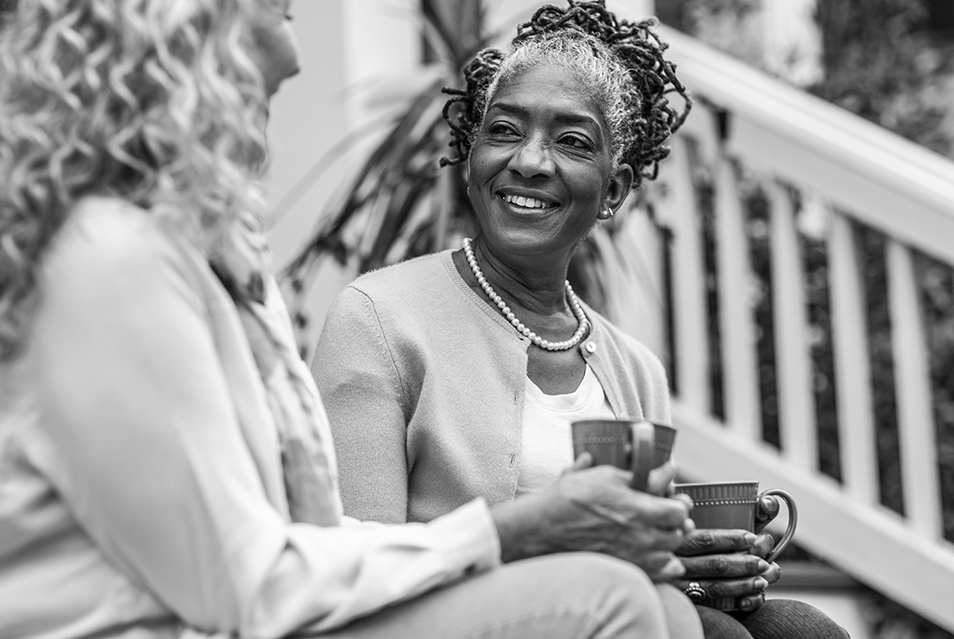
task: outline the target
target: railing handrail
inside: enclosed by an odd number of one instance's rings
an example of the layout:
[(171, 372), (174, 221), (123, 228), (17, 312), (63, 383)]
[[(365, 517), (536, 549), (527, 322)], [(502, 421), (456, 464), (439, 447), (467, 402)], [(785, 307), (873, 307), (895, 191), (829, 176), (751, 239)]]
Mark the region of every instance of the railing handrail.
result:
[[(829, 158), (838, 169), (834, 174), (826, 169), (808, 176), (809, 184), (837, 203), (859, 208), (859, 218), (929, 253), (950, 262), (954, 261), (954, 211), (949, 207), (954, 198), (954, 162), (940, 155), (806, 92), (788, 85), (697, 40), (670, 28), (660, 26), (663, 37), (671, 46), (667, 53), (677, 66), (677, 74), (693, 92), (732, 114), (728, 127), (747, 125), (763, 129), (791, 148), (791, 152), (763, 158), (766, 163), (784, 174), (789, 163), (802, 161), (805, 156)], [(861, 208), (855, 199), (844, 201), (847, 195), (841, 192), (838, 182), (867, 183), (878, 192)], [(901, 216), (894, 206), (896, 199), (879, 197), (882, 191), (893, 192), (921, 205)], [(927, 224), (910, 224), (911, 214), (931, 217)]]
[[(921, 300), (918, 252), (935, 257), (951, 268), (954, 256), (954, 162), (672, 30), (662, 28), (680, 77), (699, 103), (673, 142), (673, 153), (659, 175), (665, 187), (650, 193), (654, 213), (672, 233), (641, 239), (652, 250), (665, 246), (656, 281), (668, 281), (667, 301), (658, 318), (666, 335), (674, 383), (673, 423), (685, 432), (678, 454), (687, 478), (701, 481), (739, 479), (740, 472), (794, 493), (805, 508), (797, 536), (802, 545), (845, 571), (946, 628), (954, 630), (954, 610), (947, 601), (954, 586), (954, 545), (944, 538), (944, 506), (933, 412), (929, 329)], [(877, 335), (890, 339), (891, 363), (878, 360), (878, 377), (894, 376), (894, 424), (875, 424), (873, 356), (869, 350), (869, 294), (882, 295), (888, 328)], [(878, 455), (879, 428), (895, 429), (898, 445), (897, 473), (903, 495), (903, 516), (880, 503), (881, 465), (895, 463)], [(827, 334), (831, 363), (831, 401), (821, 405), (813, 383), (821, 365), (813, 361), (811, 329)], [(820, 428), (836, 427), (840, 482), (821, 470)], [(818, 278), (826, 280), (830, 326), (809, 317), (806, 274), (814, 280), (812, 304), (820, 304)], [(859, 249), (865, 226), (884, 235), (882, 257)], [(868, 264), (883, 257), (883, 290), (864, 275)], [(826, 267), (809, 272), (806, 250), (826, 252)], [(760, 378), (761, 356), (771, 347), (774, 377)], [(750, 284), (756, 280), (771, 293), (755, 302)], [(819, 420), (819, 406), (836, 411), (834, 420)], [(759, 201), (750, 209), (747, 199), (757, 192)], [(778, 444), (765, 442), (770, 426)], [(773, 400), (774, 418), (763, 409)], [(814, 230), (808, 243), (801, 231)]]

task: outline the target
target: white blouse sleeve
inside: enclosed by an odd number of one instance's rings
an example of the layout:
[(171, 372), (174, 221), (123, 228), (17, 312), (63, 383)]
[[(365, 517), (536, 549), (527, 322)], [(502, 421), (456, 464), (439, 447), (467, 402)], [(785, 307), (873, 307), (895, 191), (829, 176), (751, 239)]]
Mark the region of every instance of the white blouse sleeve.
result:
[(387, 526), (350, 521), (336, 529), (288, 523), (269, 502), (240, 426), (224, 375), (225, 360), (208, 325), (208, 312), (186, 259), (149, 217), (126, 211), (119, 215), (93, 216), (96, 222), (65, 230), (48, 260), (43, 282), (44, 295), (31, 338), (43, 414), (26, 440), (30, 460), (48, 476), (105, 559), (154, 596), (191, 627), (206, 632), (232, 632), (244, 637), (280, 637), (298, 629), (321, 632), (474, 571), (499, 563), (499, 541), (487, 506), (480, 499), (428, 524)]

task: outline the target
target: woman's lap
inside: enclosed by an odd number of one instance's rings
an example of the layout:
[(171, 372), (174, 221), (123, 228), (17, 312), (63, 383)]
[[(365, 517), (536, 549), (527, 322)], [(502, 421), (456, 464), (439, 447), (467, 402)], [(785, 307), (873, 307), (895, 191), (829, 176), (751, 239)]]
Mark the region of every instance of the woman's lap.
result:
[(849, 636), (842, 628), (817, 608), (800, 601), (784, 599), (769, 599), (757, 610), (751, 613), (735, 613), (729, 614), (703, 607), (697, 607), (704, 630), (706, 639), (801, 639), (809, 637), (813, 639), (844, 639)]
[(800, 601), (784, 599), (769, 599), (757, 611), (745, 615), (743, 623), (755, 639), (794, 639), (808, 637), (815, 639), (845, 639), (848, 635), (844, 630), (823, 612), (812, 606)]
[(471, 577), (386, 609), (327, 635), (335, 639), (381, 639), (397, 637), (456, 639), (580, 638), (607, 639), (637, 637), (648, 639), (666, 637), (661, 600), (656, 589), (643, 572), (624, 562), (591, 553), (568, 553), (537, 558), (505, 565), (495, 570)]

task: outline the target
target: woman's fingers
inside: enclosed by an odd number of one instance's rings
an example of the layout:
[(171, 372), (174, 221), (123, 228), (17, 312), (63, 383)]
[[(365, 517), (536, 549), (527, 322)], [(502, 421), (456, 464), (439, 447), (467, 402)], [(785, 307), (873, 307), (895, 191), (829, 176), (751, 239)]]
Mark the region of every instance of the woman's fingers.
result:
[[(746, 612), (752, 612), (758, 609), (765, 601), (765, 594), (764, 589), (762, 591), (741, 597), (737, 600), (736, 604), (739, 609)], [(770, 567), (759, 576), (769, 584), (777, 582), (781, 576), (781, 567), (776, 563), (772, 563)]]
[(653, 581), (660, 582), (670, 582), (683, 576), (686, 571), (681, 561), (670, 553), (667, 562), (658, 570), (654, 572), (644, 569), (647, 574)]
[(665, 549), (671, 553), (681, 546), (685, 534), (679, 526), (674, 528), (657, 528), (655, 532), (656, 542), (659, 548)]
[[(708, 598), (736, 597), (736, 606), (741, 610), (751, 612), (759, 608), (765, 601), (765, 590), (769, 585), (778, 581), (781, 575), (781, 568), (775, 563), (770, 564), (754, 556), (750, 556), (750, 560), (754, 559), (759, 562), (754, 566), (760, 572), (756, 576), (744, 578), (730, 578), (729, 575), (740, 570), (752, 570), (752, 564), (744, 565), (731, 562), (708, 564), (699, 563), (709, 558), (697, 557), (681, 558), (685, 571), (680, 581), (673, 581), (674, 585), (683, 589), (687, 588), (690, 582), (703, 589)], [(713, 572), (725, 572), (728, 578), (713, 578)]]
[(682, 545), (677, 549), (676, 554), (683, 556), (693, 556), (719, 554), (746, 551), (755, 546), (758, 540), (755, 534), (741, 529), (695, 529), (685, 535)]
[(758, 577), (743, 579), (730, 579), (716, 580), (694, 579), (690, 578), (688, 572), (680, 579), (673, 582), (678, 588), (685, 590), (691, 582), (701, 587), (705, 592), (707, 598), (717, 598), (730, 597), (734, 598), (757, 597), (769, 585), (763, 577)]
[(765, 593), (763, 591), (755, 594), (742, 597), (737, 600), (736, 604), (739, 609), (745, 612), (753, 612), (759, 608), (765, 601)]
[(661, 551), (650, 551), (642, 554), (638, 557), (628, 559), (633, 563), (637, 565), (653, 579), (658, 581), (668, 574), (668, 579), (672, 579), (680, 577), (685, 573), (681, 563), (671, 552)]
[(686, 570), (686, 578), (701, 579), (718, 579), (762, 576), (771, 569), (769, 564), (763, 559), (754, 555), (734, 553), (732, 554), (722, 554), (686, 557), (681, 558)]
[(775, 546), (775, 541), (773, 536), (769, 533), (759, 534), (749, 549), (749, 552), (760, 557), (766, 557), (771, 553)]
[(572, 465), (562, 471), (561, 475), (588, 468), (592, 466), (593, 460), (592, 454), (587, 451), (583, 451), (574, 461)]
[(776, 583), (780, 579), (781, 575), (781, 569), (778, 564), (773, 562), (770, 566), (769, 569), (761, 573), (761, 576), (766, 579), (769, 584)]
[(673, 483), (678, 470), (675, 462), (670, 460), (650, 472), (648, 481), (647, 492), (660, 496), (669, 496), (672, 491)]

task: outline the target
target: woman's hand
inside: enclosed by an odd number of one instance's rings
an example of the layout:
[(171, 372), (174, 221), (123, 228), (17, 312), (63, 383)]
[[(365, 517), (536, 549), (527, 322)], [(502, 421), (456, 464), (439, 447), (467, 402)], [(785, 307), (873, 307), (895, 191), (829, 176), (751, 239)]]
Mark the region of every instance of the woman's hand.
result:
[[(592, 551), (614, 556), (638, 565), (654, 580), (667, 581), (680, 577), (685, 570), (672, 552), (683, 542), (689, 508), (684, 500), (672, 499), (630, 489), (631, 473), (608, 466), (586, 467), (589, 462), (581, 456), (577, 463), (548, 488), (495, 507), (492, 511), (499, 533), (504, 561), (564, 551)], [(671, 479), (663, 471), (650, 479), (655, 486), (668, 486)]]
[[(675, 479), (678, 469), (674, 461), (669, 460), (649, 472), (647, 487), (645, 492), (663, 497), (676, 497), (684, 501), (688, 507), (692, 507), (691, 498), (685, 495), (676, 495), (675, 490)], [(577, 457), (572, 466), (568, 467), (561, 473), (561, 477), (573, 472), (592, 467), (593, 458), (589, 452), (584, 451)], [(776, 516), (779, 508), (776, 503)], [(690, 525), (692, 520), (687, 520)]]
[(727, 529), (705, 529), (689, 532), (675, 552), (681, 559), (686, 571), (681, 580), (673, 583), (684, 590), (692, 582), (698, 583), (710, 598), (737, 597), (737, 607), (745, 611), (752, 611), (760, 607), (764, 600), (763, 589), (780, 578), (781, 570), (777, 564), (768, 562), (764, 559), (774, 547), (775, 542), (770, 534), (756, 535), (745, 530)]

